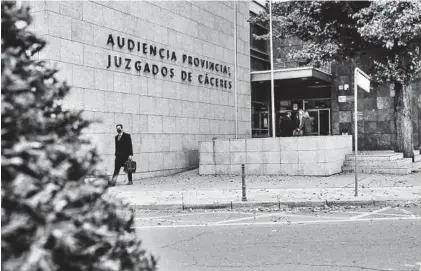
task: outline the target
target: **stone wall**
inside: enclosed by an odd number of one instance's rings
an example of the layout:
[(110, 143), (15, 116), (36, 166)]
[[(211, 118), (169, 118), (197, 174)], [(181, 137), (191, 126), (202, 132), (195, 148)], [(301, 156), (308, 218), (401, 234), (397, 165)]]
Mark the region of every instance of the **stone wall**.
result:
[(308, 137), (270, 138), (237, 139), (205, 141), (199, 143), (199, 152), (200, 156), (199, 175), (237, 175), (241, 174), (241, 165), (245, 163), (245, 173), (248, 175), (292, 175), (325, 176), (339, 173), (344, 162), (346, 154), (352, 153), (352, 136), (321, 136), (315, 137), (312, 136)]
[[(82, 110), (88, 119), (98, 119), (103, 123), (94, 125), (86, 132), (94, 139), (105, 161), (100, 167), (110, 173), (113, 169), (115, 125), (119, 123), (123, 124), (124, 130), (132, 135), (134, 150), (134, 158), (138, 163), (138, 173), (135, 178), (168, 174), (198, 166), (198, 140), (209, 140), (214, 137), (223, 138), (234, 137), (235, 131), (234, 90), (234, 7), (232, 2), (220, 1), (32, 1), (23, 3), (31, 6), (34, 17), (33, 30), (44, 37), (48, 45), (38, 58), (55, 63), (60, 70), (58, 76), (73, 87), (65, 105), (69, 109)], [(249, 13), (248, 2), (239, 1), (238, 6), (238, 76), (239, 134), (241, 138), (251, 137), (250, 114), (250, 87), (249, 26), (246, 20)], [(220, 64), (229, 68), (229, 73), (218, 72), (189, 62), (189, 58), (184, 59), (184, 55)], [(212, 86), (203, 82), (206, 75), (233, 83), (230, 87)], [(181, 71), (192, 74), (192, 81), (181, 76)], [(116, 68), (115, 57), (122, 60), (121, 66)], [(149, 46), (155, 46), (158, 51), (155, 56)], [(157, 65), (160, 71), (154, 75), (153, 65)], [(167, 67), (167, 75), (162, 74), (162, 67)], [(150, 64), (150, 71), (146, 71), (146, 63)], [(126, 45), (120, 47), (123, 37)], [(176, 54), (176, 60), (172, 58), (172, 51)], [(160, 48), (165, 49), (160, 57)], [(198, 75), (202, 75), (201, 84)], [(174, 77), (170, 76), (173, 68)]]
[[(396, 142), (394, 115), (394, 92), (393, 88), (383, 85), (373, 87), (369, 93), (359, 89), (358, 95), (358, 145), (360, 150), (393, 150)], [(354, 134), (354, 80), (353, 76), (354, 70), (352, 66), (344, 64), (340, 65), (336, 64), (332, 66), (333, 83), (332, 84), (332, 134), (338, 135), (347, 130), (349, 134)], [(413, 84), (414, 100), (413, 112), (412, 116), (414, 127), (414, 149), (421, 149), (419, 138), (420, 134), (421, 115), (420, 111), (421, 105), (421, 79)], [(338, 102), (338, 96), (345, 96), (346, 102)], [(348, 89), (343, 88), (348, 83)]]

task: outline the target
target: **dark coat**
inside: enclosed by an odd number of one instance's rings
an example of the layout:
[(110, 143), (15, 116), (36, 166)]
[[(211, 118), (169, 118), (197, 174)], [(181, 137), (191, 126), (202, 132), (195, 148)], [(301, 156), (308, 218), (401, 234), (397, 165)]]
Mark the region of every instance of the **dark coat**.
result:
[(133, 154), (132, 142), (130, 134), (124, 133), (123, 131), (123, 133), (120, 140), (118, 140), (118, 136), (119, 135), (115, 136), (115, 156), (124, 160), (127, 160), (128, 157)]
[(293, 131), (295, 128), (294, 122), (291, 118), (285, 117), (284, 117), (281, 123), (281, 126), (282, 136), (291, 136), (293, 135)]

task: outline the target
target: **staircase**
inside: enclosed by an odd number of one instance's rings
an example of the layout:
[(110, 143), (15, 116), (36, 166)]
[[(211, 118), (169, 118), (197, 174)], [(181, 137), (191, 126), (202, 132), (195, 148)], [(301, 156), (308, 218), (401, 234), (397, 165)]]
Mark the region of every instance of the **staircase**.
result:
[[(421, 155), (419, 150), (414, 150), (414, 162), (412, 158), (403, 158), (403, 153), (397, 153), (393, 151), (364, 151), (358, 152), (358, 172), (365, 173), (392, 174), (409, 174), (414, 171), (418, 171), (421, 170)], [(355, 154), (348, 154), (342, 167), (343, 172), (355, 172)]]

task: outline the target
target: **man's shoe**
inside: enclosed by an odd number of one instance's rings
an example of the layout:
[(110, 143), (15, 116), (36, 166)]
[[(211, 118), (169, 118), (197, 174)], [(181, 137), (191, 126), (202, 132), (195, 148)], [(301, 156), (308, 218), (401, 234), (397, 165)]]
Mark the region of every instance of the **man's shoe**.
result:
[(126, 184), (128, 185), (133, 185), (133, 182), (131, 181)]

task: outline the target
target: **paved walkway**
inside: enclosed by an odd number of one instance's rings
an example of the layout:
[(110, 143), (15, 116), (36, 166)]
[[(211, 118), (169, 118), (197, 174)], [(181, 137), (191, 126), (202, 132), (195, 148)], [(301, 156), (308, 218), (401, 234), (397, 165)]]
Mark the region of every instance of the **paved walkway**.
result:
[[(354, 197), (354, 174), (340, 174), (328, 177), (284, 176), (246, 176), (247, 194), (247, 205), (267, 203), (312, 205), (323, 204), (327, 201), (339, 203), (377, 202), (392, 201), (421, 201), (421, 172), (405, 175), (399, 175), (359, 174), (359, 197)], [(137, 207), (153, 208), (188, 207), (206, 206), (210, 208), (217, 205), (228, 205), (232, 203), (238, 205), (244, 205), (241, 200), (242, 194), (240, 176), (198, 176), (198, 169), (166, 177), (158, 177), (134, 181), (134, 185), (130, 186), (125, 185), (126, 180), (121, 175), (116, 186), (109, 189), (112, 194)]]

